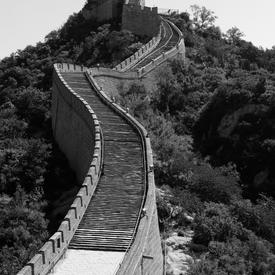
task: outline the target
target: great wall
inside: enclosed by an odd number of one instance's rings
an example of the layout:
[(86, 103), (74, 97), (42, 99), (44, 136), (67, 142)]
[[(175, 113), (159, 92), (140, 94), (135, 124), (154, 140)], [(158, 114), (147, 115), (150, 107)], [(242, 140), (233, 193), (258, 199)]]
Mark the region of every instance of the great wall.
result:
[[(159, 231), (156, 204), (153, 159), (153, 155), (148, 134), (144, 127), (124, 109), (114, 102), (112, 95), (120, 82), (146, 81), (154, 70), (171, 58), (185, 58), (185, 49), (183, 36), (179, 29), (171, 22), (157, 15), (159, 24), (157, 32), (152, 40), (145, 45), (136, 53), (112, 69), (97, 67), (91, 68), (70, 64), (58, 64), (54, 65), (53, 82), (52, 111), (52, 125), (55, 139), (66, 156), (72, 168), (76, 173), (80, 188), (78, 193), (67, 214), (56, 232), (17, 275), (42, 275), (51, 273), (56, 275), (67, 274), (133, 274), (138, 275), (146, 274), (159, 275), (164, 274), (164, 262)], [(93, 261), (93, 255), (99, 256), (104, 260), (100, 267), (97, 258)], [(113, 12), (113, 4), (120, 1), (107, 1), (101, 3), (111, 6)], [(144, 10), (144, 1), (138, 1), (137, 9)], [(106, 273), (103, 270), (107, 264), (112, 265)], [(88, 3), (95, 5), (99, 1), (88, 1)], [(134, 1), (128, 0), (126, 4), (130, 5)], [(96, 8), (101, 9), (102, 5)]]

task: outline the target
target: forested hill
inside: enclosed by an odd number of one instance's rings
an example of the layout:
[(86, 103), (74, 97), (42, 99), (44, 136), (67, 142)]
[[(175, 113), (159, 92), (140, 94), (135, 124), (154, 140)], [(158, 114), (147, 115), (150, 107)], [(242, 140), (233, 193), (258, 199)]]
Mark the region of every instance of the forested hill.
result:
[[(188, 12), (169, 17), (184, 33), (186, 48), (186, 62), (172, 61), (159, 71), (156, 80), (157, 89), (148, 91), (139, 81), (128, 88), (121, 87), (117, 101), (129, 108), (131, 113), (148, 129), (154, 150), (156, 183), (161, 191), (158, 200), (160, 224), (164, 237), (175, 231), (181, 232), (189, 227), (195, 232), (189, 252), (202, 259), (190, 267), (189, 274), (220, 274), (259, 274), (270, 275), (275, 274), (275, 229), (274, 172), (272, 168), (275, 159), (274, 113), (275, 101), (275, 48), (267, 50), (261, 49), (244, 40), (241, 31), (234, 27), (224, 35), (215, 24), (215, 15), (205, 8), (192, 6), (192, 21)], [(93, 66), (97, 64), (112, 67), (136, 51), (149, 38), (137, 37), (128, 31), (120, 31), (119, 22), (108, 22), (100, 26), (91, 20), (85, 20), (81, 14), (73, 14), (62, 28), (47, 35), (44, 42), (24, 49), (0, 61), (0, 216), (0, 274), (14, 274), (29, 260), (58, 225), (69, 205), (77, 189), (75, 181), (64, 157), (54, 143), (51, 132), (50, 111), (51, 83), (53, 63), (64, 62)], [(186, 214), (195, 218), (191, 223)]]
[[(195, 22), (191, 22), (186, 15), (174, 20), (185, 30), (185, 42), (188, 49), (187, 56), (191, 62), (187, 69), (196, 80), (184, 78), (187, 95), (190, 88), (205, 95), (203, 101), (198, 104), (204, 108), (199, 113), (191, 124), (195, 124), (195, 128), (191, 127), (196, 149), (204, 156), (209, 156), (213, 165), (223, 165), (231, 162), (237, 165), (241, 180), (250, 196), (256, 195), (262, 192), (275, 197), (275, 187), (273, 166), (274, 160), (275, 128), (274, 120), (275, 86), (275, 46), (271, 49), (264, 50), (256, 47), (251, 43), (242, 39), (244, 34), (236, 27), (231, 28), (224, 34), (214, 25), (215, 15), (209, 11), (194, 7)], [(205, 18), (201, 19), (200, 12), (206, 14)], [(190, 111), (188, 115), (190, 121)]]
[[(223, 34), (215, 24), (215, 14), (204, 7), (192, 6), (192, 21), (189, 14), (184, 13), (170, 17), (184, 34), (187, 58), (185, 64), (175, 61), (171, 62), (170, 67), (163, 70), (159, 78), (158, 88), (152, 97), (147, 110), (135, 111), (151, 132), (156, 158), (156, 177), (161, 189), (158, 201), (160, 222), (165, 236), (177, 231), (180, 236), (185, 236), (186, 228), (193, 230), (194, 234), (188, 253), (195, 259), (201, 259), (190, 266), (189, 275), (235, 274), (275, 274), (275, 192), (274, 162), (275, 126), (275, 47), (266, 50), (256, 47), (251, 43), (243, 40), (243, 33), (235, 26)], [(189, 216), (195, 218), (191, 222)]]

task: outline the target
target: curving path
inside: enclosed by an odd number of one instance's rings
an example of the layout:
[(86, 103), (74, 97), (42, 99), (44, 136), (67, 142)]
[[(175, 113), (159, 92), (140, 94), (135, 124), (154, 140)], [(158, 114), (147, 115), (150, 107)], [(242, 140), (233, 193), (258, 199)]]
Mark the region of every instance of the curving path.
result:
[(103, 134), (105, 150), (104, 161), (104, 170), (95, 193), (69, 246), (72, 249), (123, 251), (130, 245), (137, 221), (139, 212), (144, 194), (144, 165), (142, 144), (139, 135), (134, 131), (136, 130), (118, 114), (105, 105), (87, 79), (84, 73), (61, 73), (62, 77), (71, 88), (85, 100), (89, 103), (99, 119)]
[(135, 70), (140, 69), (145, 66), (149, 63), (154, 59), (161, 55), (163, 53), (170, 50), (171, 49), (176, 46), (176, 45), (179, 41), (180, 38), (178, 33), (168, 20), (162, 20), (164, 30), (163, 32), (164, 34), (160, 42), (156, 48), (155, 50), (154, 50), (139, 62), (130, 68), (130, 70)]
[[(124, 118), (109, 107), (104, 101), (83, 72), (61, 72), (61, 76), (69, 87), (88, 103), (97, 115), (103, 133), (104, 145), (104, 171), (99, 181), (98, 186), (76, 231), (69, 245), (69, 249), (97, 251), (126, 251), (132, 244), (140, 216), (140, 211), (143, 205), (145, 195), (146, 178), (145, 159), (142, 141), (140, 135), (134, 127), (129, 124)], [(130, 69), (138, 69), (143, 67), (150, 63), (152, 59), (173, 48), (179, 42), (179, 35), (167, 20), (163, 20), (163, 25), (165, 29), (164, 36), (155, 50)]]
[[(153, 166), (153, 159), (150, 142), (147, 132), (135, 119), (128, 115), (115, 104), (111, 103), (97, 85), (92, 76), (92, 71), (80, 66), (60, 64), (60, 71), (55, 64), (56, 76), (53, 83), (57, 94), (55, 109), (65, 111), (62, 100), (59, 107), (58, 93), (65, 93), (67, 98), (67, 106), (78, 114), (89, 111), (88, 117), (83, 116), (85, 123), (95, 131), (95, 144), (92, 163), (79, 193), (59, 229), (32, 259), (20, 273), (20, 275), (43, 275), (54, 269), (54, 275), (62, 275), (79, 274), (83, 275), (140, 274), (154, 274), (159, 275), (162, 271), (162, 255), (158, 225), (155, 197)], [(148, 66), (153, 70), (156, 63), (151, 67), (152, 59), (162, 56), (163, 52), (171, 52), (162, 61), (167, 59), (179, 49), (178, 45), (182, 39), (180, 31), (171, 23), (167, 20), (163, 20), (164, 34), (157, 48), (128, 70), (137, 70)], [(64, 117), (62, 122), (67, 126), (59, 129), (67, 129), (72, 126)], [(62, 142), (64, 142), (64, 132), (58, 132)], [(101, 145), (97, 142), (100, 135)], [(74, 161), (78, 166), (78, 158)], [(102, 159), (105, 161), (102, 169)], [(61, 259), (65, 252), (65, 258)], [(70, 146), (69, 152), (73, 150)], [(142, 213), (145, 206), (146, 211)], [(73, 132), (77, 137), (78, 133)], [(83, 147), (81, 152), (87, 147)]]

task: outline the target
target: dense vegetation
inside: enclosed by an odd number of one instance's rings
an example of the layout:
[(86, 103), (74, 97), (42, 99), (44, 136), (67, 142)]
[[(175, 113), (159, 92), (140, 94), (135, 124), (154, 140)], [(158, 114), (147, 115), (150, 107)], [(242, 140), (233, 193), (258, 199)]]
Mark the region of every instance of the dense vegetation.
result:
[(43, 43), (39, 43), (35, 46), (29, 46), (0, 61), (0, 216), (0, 274), (14, 275), (34, 255), (44, 242), (56, 229), (64, 216), (78, 189), (75, 178), (65, 158), (59, 150), (52, 137), (50, 108), (51, 80), (53, 64), (57, 62), (64, 62), (80, 64), (91, 66), (99, 63), (105, 66), (112, 66), (123, 60), (139, 48), (146, 39), (141, 39), (126, 31), (120, 31), (117, 22), (108, 22), (100, 27), (93, 21), (86, 21), (80, 13), (71, 16), (63, 27), (47, 35)]
[[(155, 155), (155, 167), (156, 183), (166, 193), (158, 198), (160, 225), (163, 232), (182, 229), (189, 225), (194, 231), (194, 237), (190, 249), (202, 258), (191, 267), (189, 273), (206, 275), (219, 274), (260, 274), (271, 275), (275, 273), (275, 227), (274, 174), (272, 167), (275, 152), (274, 143), (275, 48), (268, 50), (257, 48), (251, 43), (243, 40), (241, 31), (234, 27), (224, 34), (215, 25), (215, 15), (206, 9), (193, 6), (193, 20), (187, 12), (170, 18), (184, 33), (187, 50), (187, 59), (185, 64), (181, 61), (173, 61), (159, 72), (156, 91), (147, 91), (145, 87), (137, 83), (126, 89), (122, 89), (118, 99), (122, 105), (127, 105), (132, 113), (140, 120), (149, 131)], [(98, 26), (95, 22), (84, 20), (81, 14), (74, 14), (62, 28), (47, 35), (44, 42), (18, 52), (0, 62), (0, 209), (1, 213), (0, 228), (0, 274), (15, 274), (43, 243), (48, 236), (56, 229), (77, 189), (75, 181), (64, 157), (53, 140), (50, 125), (50, 102), (52, 66), (56, 62), (67, 62), (92, 66), (99, 63), (105, 66), (113, 66), (134, 52), (145, 41), (126, 31), (119, 31), (119, 23), (113, 22)], [(186, 213), (194, 217), (192, 224), (186, 217)]]
[[(189, 248), (192, 253), (200, 258), (189, 270), (190, 275), (237, 274), (261, 274), (270, 275), (275, 273), (275, 212), (274, 173), (272, 168), (274, 163), (274, 140), (275, 58), (275, 49), (265, 50), (255, 47), (249, 42), (242, 40), (242, 32), (234, 27), (224, 34), (214, 25), (215, 17), (212, 12), (204, 8), (193, 6), (193, 19), (186, 13), (170, 17), (184, 33), (187, 52), (187, 62), (171, 61), (170, 65), (160, 70), (155, 91), (146, 91), (145, 87), (137, 83), (122, 91), (119, 99), (122, 104), (129, 107), (131, 112), (141, 121), (149, 131), (155, 155), (155, 168), (156, 182), (162, 191), (158, 199), (158, 208), (161, 228), (165, 235), (174, 230), (181, 233), (187, 226), (194, 230), (194, 236)], [(195, 218), (190, 224), (189, 215)]]

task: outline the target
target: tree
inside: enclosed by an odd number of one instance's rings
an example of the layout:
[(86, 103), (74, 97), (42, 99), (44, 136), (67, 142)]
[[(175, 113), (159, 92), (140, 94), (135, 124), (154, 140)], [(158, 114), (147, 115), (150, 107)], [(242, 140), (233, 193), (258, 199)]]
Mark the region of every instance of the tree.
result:
[(247, 241), (244, 242), (234, 238), (225, 242), (211, 242), (209, 245), (209, 252), (192, 266), (190, 271), (187, 273), (190, 275), (228, 275), (226, 274), (235, 275), (245, 274), (250, 275), (270, 275), (274, 274), (275, 262), (275, 258), (271, 251), (271, 247), (269, 243), (262, 240), (250, 233)]
[(192, 181), (189, 185), (190, 190), (198, 195), (199, 198), (203, 201), (221, 202), (227, 204), (235, 198), (241, 198), (241, 189), (237, 180), (236, 177), (229, 174), (225, 174), (224, 171), (225, 168), (212, 168), (211, 166), (203, 164), (205, 165), (194, 166), (193, 170), (193, 174)]
[(227, 31), (225, 35), (225, 36), (230, 43), (235, 44), (239, 41), (240, 41), (243, 36), (244, 38), (244, 33), (239, 30), (241, 29), (239, 29), (235, 26), (233, 27), (228, 30)]
[(258, 236), (267, 240), (274, 244), (275, 244), (275, 201), (271, 198), (263, 197), (255, 204), (248, 200), (238, 200), (234, 201), (230, 207), (230, 211), (238, 220), (240, 222), (248, 229), (254, 232)]
[(248, 231), (243, 226), (230, 212), (229, 207), (223, 204), (212, 203), (206, 203), (204, 211), (198, 215), (196, 217), (194, 221), (194, 233), (193, 242), (199, 244), (203, 245), (208, 246), (211, 241), (225, 242), (229, 239), (234, 238), (244, 239)]
[(195, 26), (198, 30), (204, 30), (214, 25), (214, 23), (217, 18), (217, 16), (215, 16), (213, 11), (209, 10), (205, 7), (201, 7), (197, 5), (192, 5), (191, 8), (193, 15), (193, 22)]
[(30, 199), (25, 196), (23, 204), (17, 204), (13, 203), (3, 206), (0, 205), (0, 216), (1, 214), (0, 224), (0, 274), (9, 275), (17, 274), (19, 270), (36, 252), (43, 244), (43, 242), (48, 238), (47, 227), (47, 222), (41, 210), (39, 205), (27, 205), (26, 202)]

